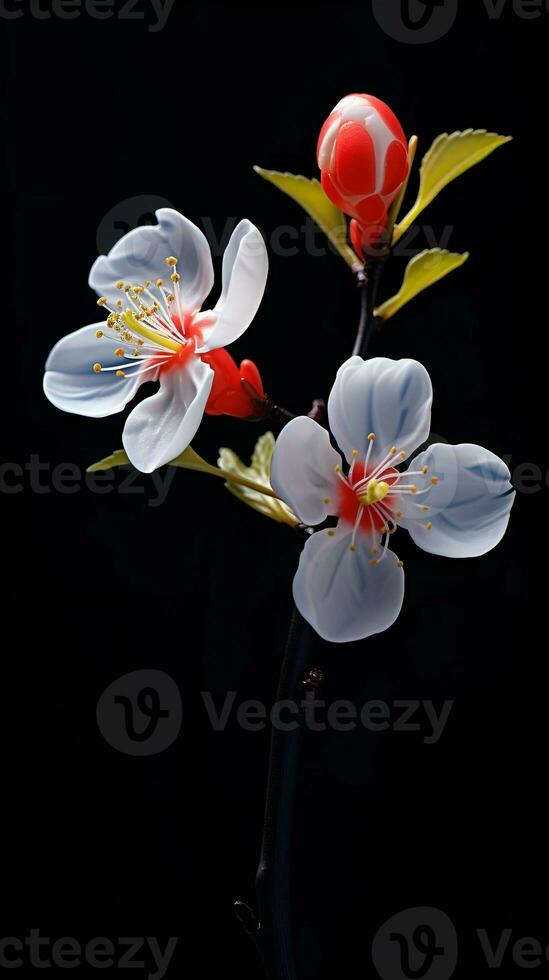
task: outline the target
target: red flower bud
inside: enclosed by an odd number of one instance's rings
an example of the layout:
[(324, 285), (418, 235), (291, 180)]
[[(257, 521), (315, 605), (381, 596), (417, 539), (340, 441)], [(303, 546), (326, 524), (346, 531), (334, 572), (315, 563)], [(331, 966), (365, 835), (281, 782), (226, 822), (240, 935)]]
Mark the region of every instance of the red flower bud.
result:
[(345, 97), (337, 104), (321, 129), (317, 149), (317, 156), (324, 191), (334, 204), (357, 222), (351, 230), (354, 247), (358, 251), (379, 238), (386, 224), (388, 208), (398, 195), (408, 174), (408, 144), (400, 123), (389, 107), (379, 99), (365, 94), (353, 94)]
[(229, 353), (225, 349), (220, 348), (202, 356), (202, 360), (209, 364), (215, 373), (212, 386), (205, 410), (207, 414), (214, 415), (225, 414), (241, 418), (251, 418), (257, 416), (257, 407), (254, 403), (252, 392), (256, 392), (258, 400), (264, 397), (264, 390), (260, 374), (255, 364), (250, 360), (243, 360), (239, 368)]

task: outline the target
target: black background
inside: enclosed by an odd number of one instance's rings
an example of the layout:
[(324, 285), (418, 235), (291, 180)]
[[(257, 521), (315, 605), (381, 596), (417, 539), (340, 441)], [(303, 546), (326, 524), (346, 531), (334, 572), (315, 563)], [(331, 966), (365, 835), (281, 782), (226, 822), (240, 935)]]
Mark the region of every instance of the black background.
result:
[[(515, 140), (448, 188), (423, 216), (438, 236), (451, 225), (450, 249), (472, 252), (466, 266), (407, 306), (378, 340), (374, 354), (417, 357), (429, 368), (434, 386), (433, 432), (450, 442), (473, 441), (547, 472), (546, 442), (536, 440), (535, 394), (543, 383), (538, 341), (543, 328), (537, 286), (538, 209), (543, 202), (542, 21), (522, 20), (508, 6), (497, 21), (478, 2), (436, 43), (411, 47), (383, 34), (366, 3), (282, 6), (176, 4), (164, 31), (148, 32), (147, 21), (21, 18), (6, 24), (8, 101), (4, 111), (9, 208), (3, 220), (8, 246), (4, 285), (13, 296), (4, 312), (4, 460), (25, 465), (35, 453), (46, 465), (39, 493), (26, 472), (16, 493), (2, 493), (5, 586), (2, 763), (7, 823), (1, 885), (9, 907), (0, 932), (24, 938), (33, 926), (49, 937), (180, 936), (169, 976), (255, 978), (262, 974), (253, 949), (231, 912), (234, 898), (251, 901), (260, 836), (269, 733), (242, 732), (233, 717), (224, 733), (212, 733), (199, 692), (272, 703), (291, 606), (291, 582), (301, 546), (296, 535), (238, 504), (215, 480), (179, 470), (161, 507), (149, 477), (137, 480), (141, 494), (108, 493), (60, 493), (50, 476), (60, 462), (85, 467), (120, 445), (122, 416), (96, 421), (58, 413), (40, 390), (44, 360), (57, 337), (97, 318), (94, 297), (86, 285), (101, 220), (112, 209), (122, 221), (134, 195), (160, 196), (220, 237), (228, 218), (250, 217), (271, 240), (279, 225), (301, 226), (299, 208), (252, 172), (253, 164), (315, 176), (316, 133), (331, 108), (346, 92), (365, 91), (387, 100), (424, 153), (438, 132), (473, 127), (514, 134)], [(293, 865), (293, 906), (300, 977), (374, 977), (370, 943), (381, 923), (403, 908), (427, 905), (445, 910), (457, 927), (460, 943), (459, 978), (487, 975), (474, 929), (547, 939), (537, 901), (545, 836), (542, 662), (533, 561), (548, 488), (518, 493), (507, 537), (493, 553), (474, 561), (453, 562), (417, 552), (403, 533), (396, 548), (406, 563), (407, 589), (403, 613), (391, 631), (350, 647), (317, 646), (327, 700), (419, 699), (456, 702), (439, 743), (424, 745), (424, 733), (326, 733), (307, 737), (299, 789)], [(272, 396), (296, 412), (307, 411), (313, 397), (327, 395), (337, 367), (351, 352), (359, 302), (348, 269), (336, 255), (311, 256), (301, 235), (295, 255), (271, 255), (268, 288), (256, 321), (232, 352), (256, 360)], [(98, 697), (114, 679), (139, 667), (164, 669), (181, 688), (185, 716), (177, 741), (163, 753), (141, 760), (120, 753), (104, 740), (94, 719)], [(247, 457), (264, 426), (208, 417), (194, 445), (211, 462), (222, 444)], [(385, 297), (398, 288), (405, 260), (394, 259), (383, 287)], [(421, 229), (412, 249), (428, 246)], [(510, 958), (499, 975), (515, 975)]]

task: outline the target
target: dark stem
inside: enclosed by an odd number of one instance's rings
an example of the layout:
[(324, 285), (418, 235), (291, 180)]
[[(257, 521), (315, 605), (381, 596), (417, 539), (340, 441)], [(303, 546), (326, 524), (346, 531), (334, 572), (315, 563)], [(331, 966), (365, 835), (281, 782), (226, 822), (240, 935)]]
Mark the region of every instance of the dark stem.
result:
[[(301, 706), (294, 731), (283, 731), (273, 728), (270, 756), (265, 817), (261, 854), (256, 880), (258, 915), (242, 902), (235, 903), (235, 911), (246, 930), (253, 936), (262, 959), (267, 980), (297, 980), (290, 908), (290, 873), (294, 812), (305, 717)], [(315, 633), (294, 607), (278, 689), (278, 702), (288, 701), (302, 706), (309, 685), (309, 691), (319, 684), (320, 671), (312, 669)], [(375, 306), (378, 287), (386, 256), (369, 260), (365, 270), (356, 276), (361, 293), (361, 315), (353, 353), (365, 357), (376, 329)], [(280, 421), (287, 421), (291, 414), (270, 401), (270, 417)], [(323, 412), (324, 404), (314, 403), (310, 416), (316, 417)]]
[[(275, 727), (272, 734), (264, 827), (260, 859), (256, 880), (258, 908), (258, 921), (252, 916), (250, 929), (250, 910), (239, 902), (236, 910), (239, 918), (255, 939), (268, 980), (297, 980), (290, 910), (290, 866), (295, 798), (304, 728), (304, 713), (300, 707), (295, 729), (288, 732)], [(277, 697), (279, 702), (286, 701), (299, 705), (305, 700), (308, 684), (313, 685), (320, 672), (311, 670), (315, 633), (294, 607), (281, 674)]]
[(387, 257), (383, 257), (374, 259), (369, 259), (366, 264), (366, 277), (362, 276), (357, 279), (357, 284), (360, 290), (361, 298), (361, 310), (359, 324), (352, 355), (358, 355), (365, 358), (373, 338), (378, 328), (378, 324), (374, 313), (376, 304), (379, 285)]
[(272, 420), (280, 424), (285, 424), (298, 416), (293, 413), (284, 407), (274, 404), (273, 403), (270, 413), (267, 417)]
[(360, 291), (360, 316), (354, 348), (352, 354), (356, 355), (360, 353), (367, 329), (368, 324), (369, 302), (369, 279), (366, 277), (359, 280), (357, 284)]

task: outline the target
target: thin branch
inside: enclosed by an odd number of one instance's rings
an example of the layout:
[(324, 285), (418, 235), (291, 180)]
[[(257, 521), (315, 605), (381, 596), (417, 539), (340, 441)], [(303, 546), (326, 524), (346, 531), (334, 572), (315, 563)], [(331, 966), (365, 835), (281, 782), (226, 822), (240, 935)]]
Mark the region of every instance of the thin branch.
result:
[[(304, 730), (304, 713), (300, 707), (295, 728), (289, 732), (274, 727), (272, 735), (264, 826), (260, 860), (256, 880), (258, 911), (257, 917), (244, 903), (236, 903), (235, 910), (240, 921), (255, 940), (268, 980), (297, 980), (290, 908), (290, 870), (295, 800)], [(308, 685), (317, 686), (321, 672), (311, 669), (315, 636), (314, 631), (294, 607), (277, 696), (279, 702), (287, 701), (299, 705), (304, 701)]]

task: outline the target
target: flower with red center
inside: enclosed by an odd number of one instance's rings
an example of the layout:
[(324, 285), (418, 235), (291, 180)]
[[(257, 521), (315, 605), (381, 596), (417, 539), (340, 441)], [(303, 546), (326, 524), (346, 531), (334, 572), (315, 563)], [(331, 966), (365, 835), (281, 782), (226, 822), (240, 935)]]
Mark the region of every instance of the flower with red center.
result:
[(388, 546), (398, 527), (406, 528), (415, 542), (427, 552), (448, 557), (479, 557), (499, 543), (505, 531), (514, 497), (507, 466), (493, 454), (479, 446), (434, 444), (414, 458), (407, 470), (400, 466), (429, 437), (432, 389), (428, 371), (416, 361), (376, 358), (365, 361), (355, 355), (340, 367), (327, 406), (332, 434), (348, 465), (331, 444), (328, 432), (308, 417), (294, 418), (282, 431), (275, 446), (270, 484), (305, 525), (316, 526), (335, 516), (338, 525), (317, 531), (307, 540), (294, 581), (294, 601), (303, 616), (325, 640), (347, 643), (386, 630), (399, 615), (404, 595), (403, 564)]
[(399, 193), (408, 174), (408, 144), (400, 123), (390, 108), (378, 98), (364, 94), (353, 94), (345, 97), (336, 105), (321, 129), (317, 149), (317, 157), (323, 189), (332, 202), (352, 218), (351, 233), (353, 244), (359, 254), (363, 247), (371, 246), (381, 235), (387, 222), (388, 209)]
[(254, 318), (262, 298), (267, 279), (268, 261), (264, 241), (257, 227), (243, 219), (232, 234), (223, 258), (221, 297), (212, 310), (200, 310), (214, 283), (211, 253), (205, 236), (193, 223), (174, 210), (167, 208), (155, 212), (159, 224), (135, 228), (116, 243), (108, 256), (100, 256), (91, 268), (89, 284), (99, 294), (98, 305), (109, 312), (105, 320), (72, 332), (57, 343), (48, 357), (44, 382), (44, 393), (55, 406), (67, 412), (98, 418), (121, 412), (145, 381), (159, 381), (159, 391), (139, 403), (128, 416), (123, 433), (123, 446), (133, 466), (147, 473), (177, 457), (186, 449), (196, 432), (205, 411), (215, 414), (223, 412), (243, 417), (255, 414), (250, 390), (263, 395), (262, 381), (253, 362), (243, 360), (240, 369), (223, 348), (241, 336)]

